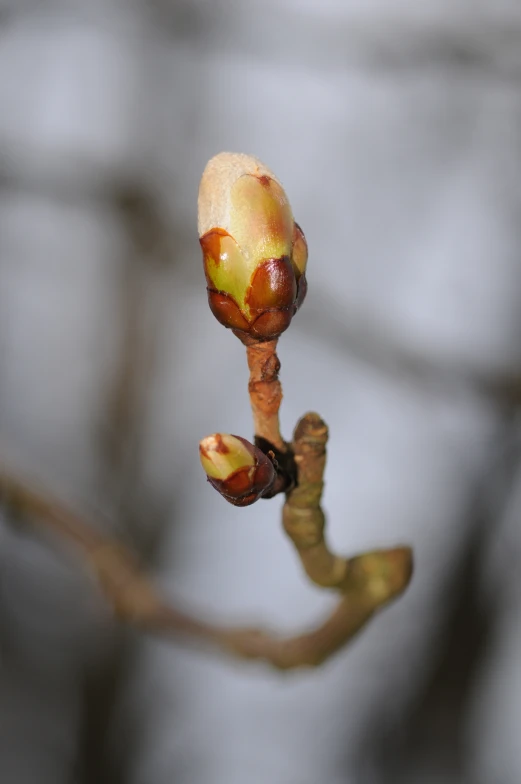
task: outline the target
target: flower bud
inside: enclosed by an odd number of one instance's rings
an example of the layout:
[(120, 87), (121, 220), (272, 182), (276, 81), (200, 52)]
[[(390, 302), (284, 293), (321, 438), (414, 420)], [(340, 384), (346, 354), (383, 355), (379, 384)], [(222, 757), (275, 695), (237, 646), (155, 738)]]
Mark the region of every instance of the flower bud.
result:
[(305, 273), (308, 252), (304, 234), (295, 221), (285, 192), (275, 175), (255, 158), (244, 154), (222, 153), (209, 160), (201, 179), (198, 202), (198, 227), (204, 262), (210, 308), (218, 320), (225, 326), (233, 329), (238, 336), (262, 341), (274, 339), (287, 329), (293, 316), (304, 300), (307, 288)]
[(203, 439), (200, 443), (200, 455), (201, 463), (207, 475), (208, 480), (213, 486), (227, 501), (236, 506), (246, 506), (252, 504), (271, 488), (275, 478), (275, 469), (269, 458), (258, 448), (239, 436), (224, 434), (213, 434)]

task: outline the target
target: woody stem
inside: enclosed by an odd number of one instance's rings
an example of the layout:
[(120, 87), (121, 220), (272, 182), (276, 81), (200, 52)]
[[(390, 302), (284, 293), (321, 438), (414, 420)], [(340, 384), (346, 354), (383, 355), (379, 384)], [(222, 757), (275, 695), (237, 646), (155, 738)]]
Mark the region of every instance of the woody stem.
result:
[(282, 388), (278, 375), (280, 368), (280, 362), (276, 353), (277, 339), (269, 341), (252, 343), (246, 346), (248, 366), (250, 371), (250, 377), (248, 386), (254, 423), (254, 430), (256, 438), (264, 441), (280, 452), (286, 452), (286, 445), (280, 433), (279, 410), (282, 399)]
[(164, 600), (128, 550), (116, 541), (107, 537), (59, 500), (32, 488), (28, 483), (9, 472), (0, 463), (0, 501), (18, 521), (29, 520), (42, 529), (75, 546), (95, 575), (108, 602), (121, 620), (147, 632), (183, 640), (207, 649), (227, 653), (236, 657), (264, 661), (281, 670), (318, 665), (345, 645), (367, 622), (376, 612), (401, 593), (409, 581), (411, 568), (410, 551), (406, 548), (368, 553), (348, 560), (346, 571), (349, 577), (342, 586), (343, 597), (332, 615), (311, 631), (289, 637), (279, 637), (257, 628), (229, 628), (197, 618)]

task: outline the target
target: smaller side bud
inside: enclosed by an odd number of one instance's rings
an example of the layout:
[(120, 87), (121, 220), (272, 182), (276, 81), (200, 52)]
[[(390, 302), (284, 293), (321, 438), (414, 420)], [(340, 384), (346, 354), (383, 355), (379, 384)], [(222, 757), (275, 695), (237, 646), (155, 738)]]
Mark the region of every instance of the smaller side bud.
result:
[(206, 437), (200, 443), (199, 449), (201, 463), (209, 482), (227, 501), (236, 506), (246, 506), (251, 505), (271, 489), (275, 478), (275, 469), (271, 461), (260, 449), (241, 437), (233, 435), (217, 433)]

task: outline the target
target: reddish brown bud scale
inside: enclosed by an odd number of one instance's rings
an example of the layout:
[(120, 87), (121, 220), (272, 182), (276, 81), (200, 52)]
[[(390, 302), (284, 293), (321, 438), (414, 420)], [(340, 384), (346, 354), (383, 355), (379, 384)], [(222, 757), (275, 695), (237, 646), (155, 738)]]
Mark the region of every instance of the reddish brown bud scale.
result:
[[(293, 312), (289, 310), (280, 310), (265, 311), (250, 325), (248, 330), (241, 330), (245, 332), (247, 337), (260, 341), (265, 341), (275, 339), (287, 329), (291, 321)], [(238, 329), (233, 331), (240, 337)]]
[(259, 264), (253, 274), (251, 284), (245, 298), (247, 303), (254, 318), (264, 311), (274, 309), (291, 310), (296, 297), (297, 285), (292, 265), (288, 257), (285, 256), (279, 259), (266, 259)]
[(238, 154), (222, 153), (210, 160), (203, 174), (199, 194), (199, 228), (210, 307), (217, 319), (243, 339), (247, 337), (260, 341), (275, 339), (287, 328), (304, 299), (307, 287), (304, 274), (307, 261), (307, 245), (302, 230), (294, 221), (286, 194), (275, 176), (259, 161), (249, 156)]
[(225, 326), (241, 332), (248, 332), (250, 326), (245, 318), (242, 314), (237, 304), (231, 296), (224, 293), (208, 288), (208, 301), (212, 312), (219, 322)]
[(296, 301), (295, 306), (295, 313), (299, 309), (303, 302), (306, 296), (307, 292), (307, 280), (305, 274), (302, 274), (299, 280), (298, 285), (298, 289)]

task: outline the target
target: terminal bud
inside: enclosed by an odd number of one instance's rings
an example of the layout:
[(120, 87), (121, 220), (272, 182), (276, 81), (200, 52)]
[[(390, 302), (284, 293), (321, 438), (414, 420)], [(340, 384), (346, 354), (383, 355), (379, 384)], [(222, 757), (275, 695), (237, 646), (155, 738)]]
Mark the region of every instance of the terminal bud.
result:
[(205, 169), (200, 184), (198, 203), (198, 223), (200, 243), (202, 247), (210, 308), (220, 323), (234, 331), (240, 339), (263, 341), (275, 339), (287, 329), (294, 315), (304, 300), (307, 288), (305, 273), (308, 253), (306, 240), (300, 227), (295, 221), (285, 192), (275, 175), (255, 158), (243, 154), (221, 153), (210, 160)]

